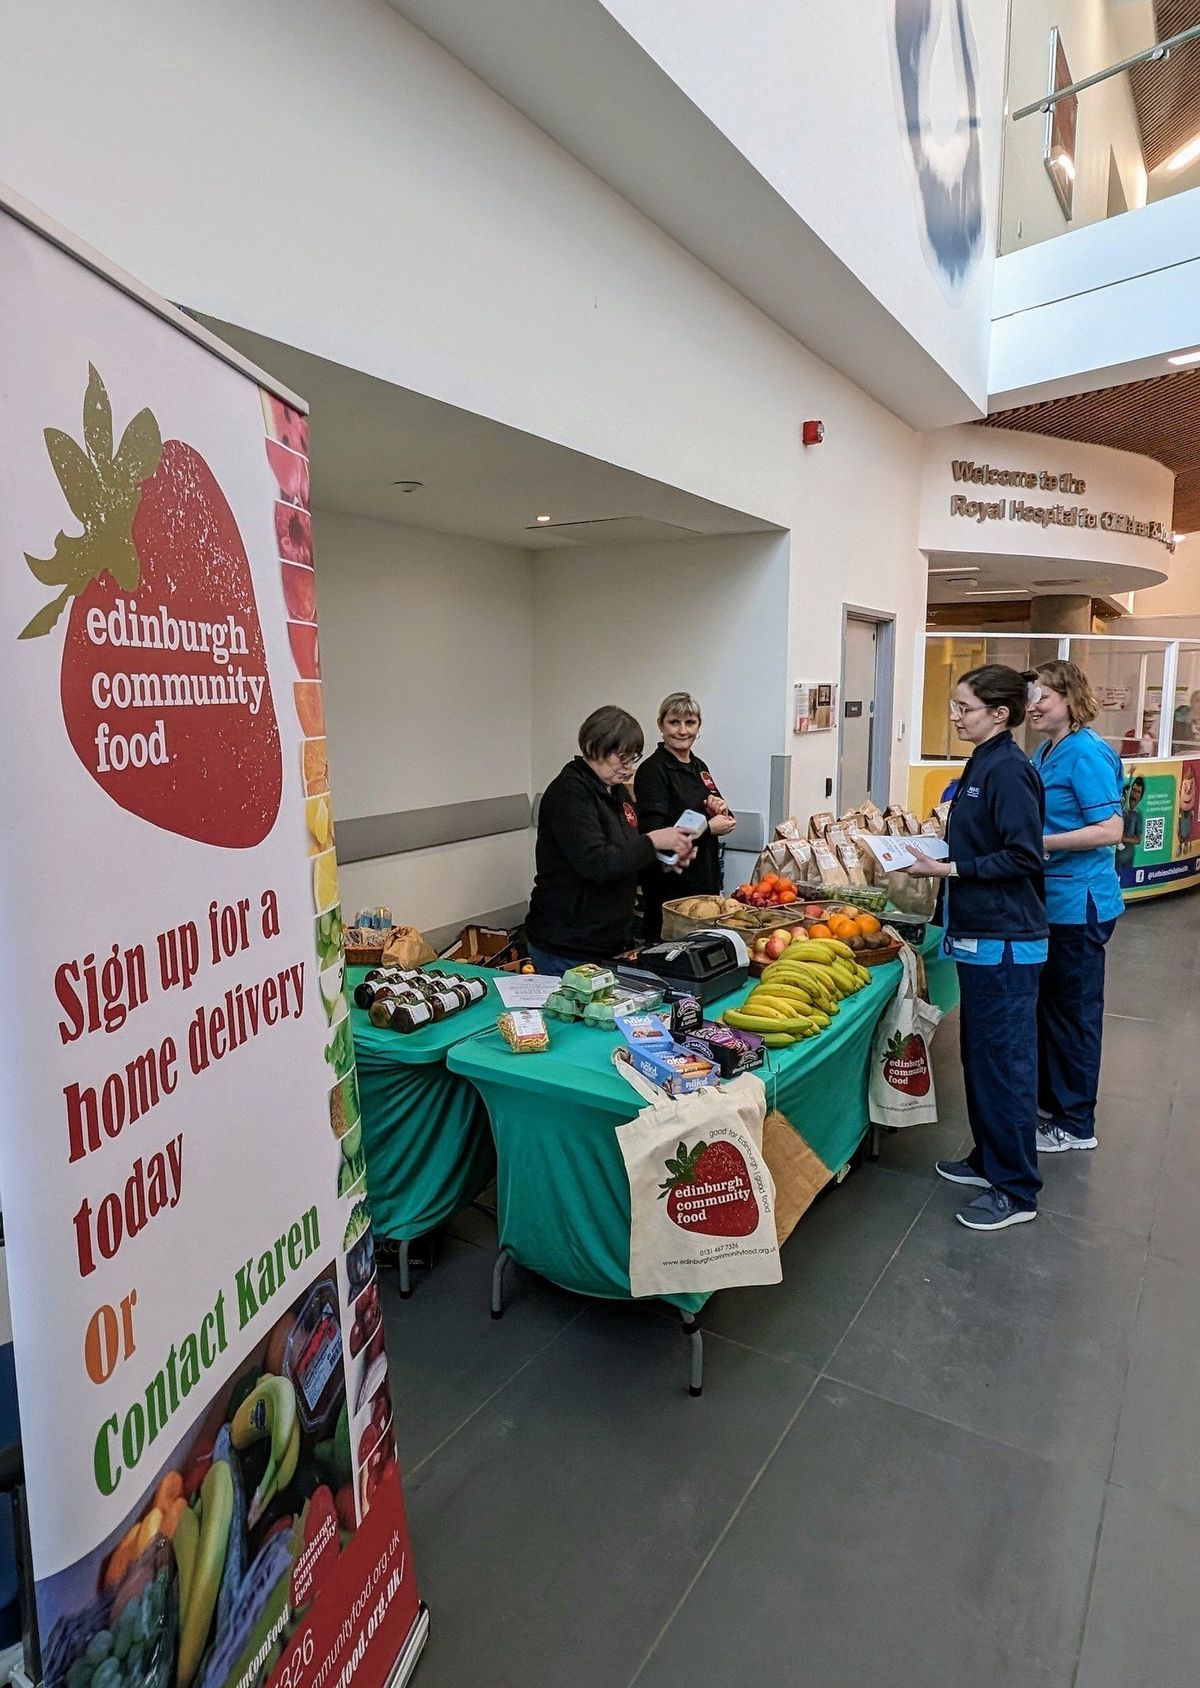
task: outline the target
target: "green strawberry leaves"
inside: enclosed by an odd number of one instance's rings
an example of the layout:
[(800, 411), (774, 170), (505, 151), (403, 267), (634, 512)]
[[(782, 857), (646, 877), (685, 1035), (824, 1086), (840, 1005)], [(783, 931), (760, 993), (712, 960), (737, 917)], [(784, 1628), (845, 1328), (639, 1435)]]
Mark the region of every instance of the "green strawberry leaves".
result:
[(64, 589), (31, 620), (18, 636), (21, 640), (43, 636), (53, 629), (71, 597), (79, 595), (103, 572), (108, 572), (123, 591), (135, 591), (140, 577), (140, 563), (130, 534), (140, 499), (142, 484), (158, 469), (163, 447), (158, 423), (149, 409), (143, 409), (129, 422), (114, 455), (111, 405), (104, 382), (91, 364), (83, 406), (84, 448), (60, 429), (47, 428), (44, 433), (48, 455), (69, 508), (84, 530), (79, 536), (58, 532), (53, 556), (45, 560), (25, 553), (26, 564), (40, 584)]
[(707, 1147), (705, 1140), (699, 1140), (690, 1151), (682, 1140), (678, 1145), (675, 1156), (667, 1159), (664, 1164), (671, 1176), (668, 1180), (659, 1186), (660, 1192), (658, 1199), (663, 1200), (670, 1191), (683, 1185), (695, 1183), (698, 1164)]
[(94, 366), (89, 365), (89, 380), (84, 400), (83, 421), (85, 444), (88, 453), (94, 461), (106, 461), (113, 456), (113, 442), (111, 405), (103, 382)]

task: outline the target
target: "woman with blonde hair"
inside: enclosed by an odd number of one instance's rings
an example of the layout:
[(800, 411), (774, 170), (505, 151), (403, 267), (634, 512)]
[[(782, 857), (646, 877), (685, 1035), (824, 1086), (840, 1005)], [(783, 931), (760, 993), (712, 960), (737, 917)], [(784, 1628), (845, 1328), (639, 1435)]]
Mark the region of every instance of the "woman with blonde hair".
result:
[(732, 831), (737, 823), (707, 766), (693, 751), (701, 726), (701, 708), (692, 694), (680, 691), (669, 694), (659, 707), (658, 725), (662, 738), (656, 750), (638, 767), (634, 786), (640, 826), (644, 832), (674, 825), (686, 810), (706, 815), (708, 826), (698, 839), (694, 859), (678, 873), (649, 872), (642, 880), (645, 935), (652, 942), (661, 938), (663, 902), (678, 897), (719, 893), (721, 889), (720, 840)]
[(1097, 1148), (1095, 1113), (1101, 1062), (1106, 944), (1124, 907), (1113, 852), (1123, 839), (1123, 774), (1119, 756), (1091, 727), (1100, 707), (1087, 677), (1075, 663), (1058, 660), (1031, 669), (1029, 723), (1048, 737), (1031, 758), (1043, 781), (1046, 796), (1045, 879), (1050, 951), (1039, 982), (1038, 1015), (1039, 1065), (1039, 1155)]

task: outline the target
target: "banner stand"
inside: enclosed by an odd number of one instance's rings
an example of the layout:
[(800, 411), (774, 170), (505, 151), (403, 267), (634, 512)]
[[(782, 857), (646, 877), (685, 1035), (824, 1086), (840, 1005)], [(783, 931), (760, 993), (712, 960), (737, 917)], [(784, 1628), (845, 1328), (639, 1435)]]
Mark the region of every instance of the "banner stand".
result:
[(0, 903), (13, 942), (0, 963), (5, 1082), (0, 1110), (0, 1179), (28, 1526), (25, 1586), (45, 1688), (385, 1688), (408, 1681), (429, 1631), (409, 1545), (374, 1247), (348, 1003), (320, 664), (306, 405), (202, 328), (0, 186), (0, 693), (10, 791)]

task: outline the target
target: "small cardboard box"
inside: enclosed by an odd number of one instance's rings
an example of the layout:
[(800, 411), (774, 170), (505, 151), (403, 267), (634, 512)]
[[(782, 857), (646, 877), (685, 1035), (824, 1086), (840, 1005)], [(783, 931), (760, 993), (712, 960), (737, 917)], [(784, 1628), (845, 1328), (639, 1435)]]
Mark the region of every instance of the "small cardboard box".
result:
[(494, 968), (506, 968), (518, 960), (518, 947), (514, 933), (506, 930), (486, 928), (477, 924), (470, 924), (463, 929), (450, 947), (441, 953), (440, 959)]

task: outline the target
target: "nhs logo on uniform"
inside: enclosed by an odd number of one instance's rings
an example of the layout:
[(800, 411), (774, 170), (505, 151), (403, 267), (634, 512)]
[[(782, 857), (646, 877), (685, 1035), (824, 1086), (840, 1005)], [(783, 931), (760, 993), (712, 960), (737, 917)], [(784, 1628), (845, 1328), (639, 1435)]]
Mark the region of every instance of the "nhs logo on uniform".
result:
[(980, 794), (978, 785), (968, 787), (965, 795), (969, 798), (978, 798), (979, 794)]

